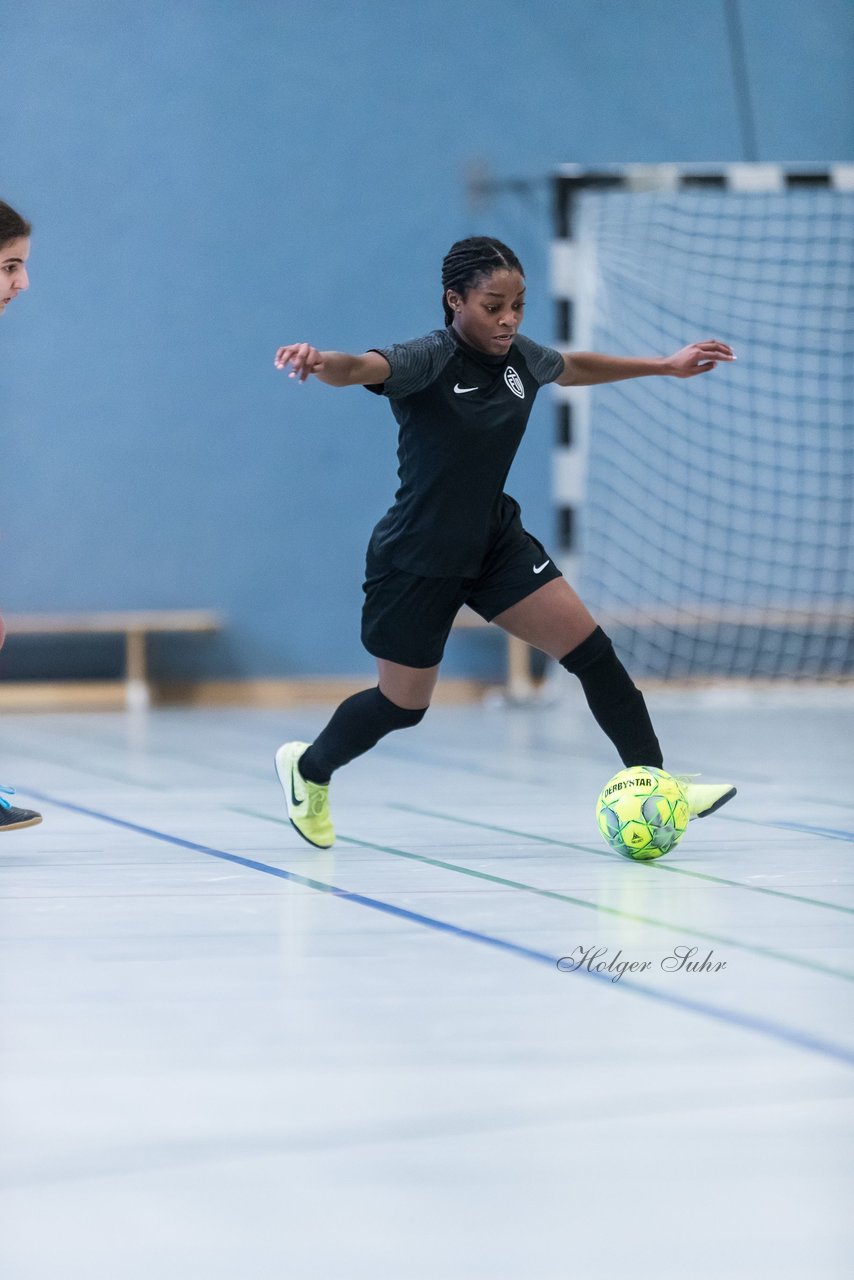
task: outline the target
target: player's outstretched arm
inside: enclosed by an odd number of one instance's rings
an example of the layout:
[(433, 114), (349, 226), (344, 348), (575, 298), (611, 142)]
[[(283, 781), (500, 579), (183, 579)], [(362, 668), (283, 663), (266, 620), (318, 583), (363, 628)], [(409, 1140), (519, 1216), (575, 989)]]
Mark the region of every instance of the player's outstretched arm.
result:
[(591, 352), (575, 352), (564, 355), (564, 370), (557, 380), (558, 385), (567, 386), (595, 385), (645, 376), (660, 375), (687, 378), (713, 370), (719, 362), (733, 362), (737, 357), (728, 345), (715, 339), (690, 344), (668, 357), (640, 358), (614, 356)]
[(303, 382), (311, 375), (330, 386), (369, 385), (383, 383), (389, 378), (391, 370), (387, 360), (379, 352), (373, 351), (358, 355), (329, 351), (319, 351), (309, 343), (297, 343), (279, 347), (274, 359), (274, 366), (281, 371), (290, 366), (289, 376)]

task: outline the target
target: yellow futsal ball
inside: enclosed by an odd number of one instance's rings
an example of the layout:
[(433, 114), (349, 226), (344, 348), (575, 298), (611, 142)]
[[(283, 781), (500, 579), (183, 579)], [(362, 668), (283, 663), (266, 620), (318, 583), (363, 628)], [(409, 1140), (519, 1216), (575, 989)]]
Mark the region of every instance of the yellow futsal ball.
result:
[(599, 829), (609, 846), (623, 856), (637, 860), (648, 860), (657, 858), (673, 849), (687, 829), (689, 818), (688, 803), (679, 780), (662, 770), (645, 765), (620, 771), (605, 785), (597, 801), (596, 816)]

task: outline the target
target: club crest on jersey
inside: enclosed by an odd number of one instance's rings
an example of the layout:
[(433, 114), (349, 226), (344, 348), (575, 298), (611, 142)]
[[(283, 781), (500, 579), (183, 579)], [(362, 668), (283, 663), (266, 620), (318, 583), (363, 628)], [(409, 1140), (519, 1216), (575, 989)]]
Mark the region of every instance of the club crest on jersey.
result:
[(525, 398), (525, 393), (524, 386), (520, 377), (513, 367), (508, 365), (504, 374), (504, 379), (508, 387), (514, 395), (520, 398)]

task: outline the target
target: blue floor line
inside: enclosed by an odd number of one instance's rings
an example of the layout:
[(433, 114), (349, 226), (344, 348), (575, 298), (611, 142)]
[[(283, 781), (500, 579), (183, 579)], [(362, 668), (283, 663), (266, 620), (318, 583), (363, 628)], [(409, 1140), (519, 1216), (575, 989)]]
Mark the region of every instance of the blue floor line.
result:
[(807, 833), (820, 835), (849, 842), (854, 842), (854, 832), (847, 831), (831, 828), (820, 827), (794, 822), (779, 821), (772, 824), (779, 827)]
[(727, 813), (717, 815), (722, 821), (772, 828), (789, 830), (841, 840), (848, 842), (854, 842), (854, 832), (833, 828), (816, 826), (810, 824), (780, 820), (748, 818)]
[[(196, 852), (313, 889), (449, 935), (479, 943), (557, 969), (557, 957), (496, 937), (471, 930), (289, 871), (179, 837), (39, 792), (22, 786), (27, 795), (60, 808), (105, 822), (169, 844)], [(592, 979), (652, 1000), (765, 1035), (792, 1046), (812, 1051), (854, 1067), (854, 1050), (772, 1021), (715, 1007), (706, 1003), (644, 987), (625, 979), (615, 984), (609, 975), (581, 969), (575, 971), (576, 976)]]

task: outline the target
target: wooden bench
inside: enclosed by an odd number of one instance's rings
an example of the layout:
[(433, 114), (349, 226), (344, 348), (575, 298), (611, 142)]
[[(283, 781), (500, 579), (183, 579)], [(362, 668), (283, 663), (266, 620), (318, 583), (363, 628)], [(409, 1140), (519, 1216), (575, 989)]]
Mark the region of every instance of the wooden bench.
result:
[[(218, 615), (209, 611), (161, 611), (146, 611), (46, 614), (5, 614), (7, 636), (57, 636), (122, 635), (125, 642), (124, 699), (129, 708), (147, 707), (150, 703), (151, 694), (148, 676), (147, 639), (148, 634), (217, 632), (222, 624)], [(525, 642), (505, 634), (508, 650), (506, 693), (513, 699), (523, 700), (532, 697), (536, 687), (530, 675), (530, 648)], [(462, 608), (453, 627), (465, 629), (491, 626), (468, 608)]]
[(5, 614), (4, 619), (8, 636), (46, 636), (123, 635), (125, 640), (125, 667), (124, 680), (126, 704), (130, 708), (147, 707), (150, 702), (146, 641), (149, 634), (185, 633), (210, 633), (220, 630), (221, 620), (214, 612), (201, 610), (153, 610), (143, 611), (52, 614)]
[[(608, 632), (626, 628), (634, 631), (650, 631), (658, 627), (686, 631), (698, 630), (711, 625), (732, 625), (746, 627), (803, 630), (825, 627), (854, 627), (854, 607), (851, 603), (820, 600), (808, 607), (783, 604), (770, 604), (752, 607), (696, 602), (670, 606), (656, 605), (647, 609), (632, 608), (597, 610), (597, 621)], [(531, 648), (523, 641), (508, 635), (507, 679), (504, 688), (512, 701), (529, 701), (542, 694), (531, 675)], [(465, 606), (454, 621), (454, 628), (481, 628), (491, 626)]]

